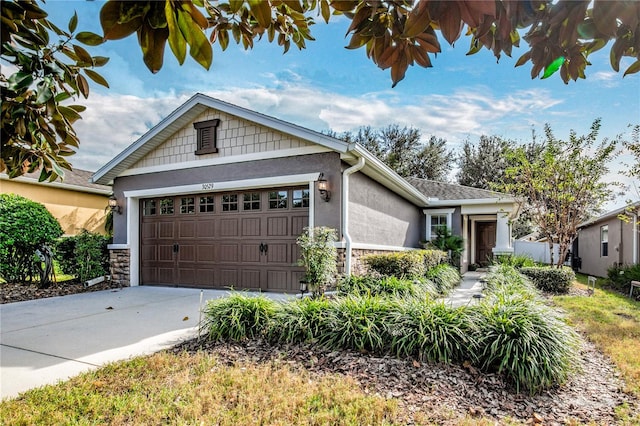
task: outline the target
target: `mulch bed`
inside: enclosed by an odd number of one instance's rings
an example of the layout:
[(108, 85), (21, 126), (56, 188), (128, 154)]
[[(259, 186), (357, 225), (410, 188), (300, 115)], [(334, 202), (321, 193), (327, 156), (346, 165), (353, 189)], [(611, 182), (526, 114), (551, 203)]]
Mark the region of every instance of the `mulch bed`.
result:
[(415, 424), (416, 413), (422, 412), (420, 419), (424, 420), (424, 413), (429, 413), (429, 421), (439, 424), (457, 424), (466, 415), (485, 418), (500, 422), (508, 418), (524, 423), (554, 425), (583, 423), (616, 424), (615, 408), (627, 402), (639, 413), (640, 401), (622, 391), (624, 385), (611, 363), (587, 341), (583, 341), (581, 352), (583, 370), (564, 385), (533, 396), (526, 393), (519, 393), (499, 375), (481, 373), (471, 366), (420, 363), (414, 360), (342, 351), (331, 351), (311, 345), (273, 345), (261, 340), (241, 342), (213, 342), (195, 339), (178, 345), (172, 349), (172, 353), (206, 351), (228, 365), (242, 365), (248, 363), (272, 363), (285, 364), (295, 369), (305, 369), (315, 374), (342, 374), (354, 378), (367, 393), (399, 399), (406, 424)]
[(107, 282), (100, 283), (90, 287), (85, 288), (82, 283), (75, 281), (69, 281), (61, 283), (53, 283), (50, 287), (43, 289), (38, 288), (37, 285), (29, 283), (24, 284), (18, 283), (0, 283), (0, 304), (10, 303), (45, 298), (69, 295), (72, 294), (104, 290), (112, 288), (112, 284)]

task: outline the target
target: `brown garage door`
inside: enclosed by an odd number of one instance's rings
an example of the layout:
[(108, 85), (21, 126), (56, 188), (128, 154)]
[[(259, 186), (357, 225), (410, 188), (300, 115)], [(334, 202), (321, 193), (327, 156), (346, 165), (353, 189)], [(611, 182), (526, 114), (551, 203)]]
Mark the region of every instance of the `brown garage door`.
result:
[(165, 285), (213, 288), (258, 289), (269, 291), (297, 292), (304, 270), (297, 265), (298, 253), (296, 239), (308, 224), (309, 195), (308, 188), (278, 188), (280, 189), (188, 195), (141, 200), (141, 281), (143, 285)]

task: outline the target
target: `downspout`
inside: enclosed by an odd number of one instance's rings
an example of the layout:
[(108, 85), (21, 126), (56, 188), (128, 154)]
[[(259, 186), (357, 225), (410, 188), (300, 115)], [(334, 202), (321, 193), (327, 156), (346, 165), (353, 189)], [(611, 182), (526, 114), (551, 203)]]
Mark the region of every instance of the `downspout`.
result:
[(633, 243), (632, 256), (633, 264), (637, 264), (638, 262), (638, 215), (636, 210), (633, 214)]
[(347, 276), (351, 274), (352, 241), (349, 232), (348, 219), (349, 217), (348, 212), (349, 200), (348, 196), (349, 192), (349, 176), (363, 168), (365, 164), (365, 157), (360, 157), (357, 163), (353, 166), (344, 170), (343, 172), (342, 193), (342, 202), (343, 206), (342, 211), (342, 218), (343, 236), (345, 240), (345, 268), (344, 272)]

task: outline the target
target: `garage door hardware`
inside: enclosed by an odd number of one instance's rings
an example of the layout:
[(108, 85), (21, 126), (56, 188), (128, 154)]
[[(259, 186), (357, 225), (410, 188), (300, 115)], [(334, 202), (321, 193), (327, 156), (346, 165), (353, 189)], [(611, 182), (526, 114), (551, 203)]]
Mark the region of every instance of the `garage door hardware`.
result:
[(179, 245), (178, 243), (174, 243), (173, 246), (173, 253), (178, 253), (179, 251)]
[(263, 243), (261, 243), (259, 247), (260, 253), (266, 255), (268, 251), (268, 245)]

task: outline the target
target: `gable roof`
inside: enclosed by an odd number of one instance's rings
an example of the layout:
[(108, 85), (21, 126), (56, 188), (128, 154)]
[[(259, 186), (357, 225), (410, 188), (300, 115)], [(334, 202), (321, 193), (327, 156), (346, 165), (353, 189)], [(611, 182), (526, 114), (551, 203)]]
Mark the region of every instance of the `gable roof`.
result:
[[(11, 179), (13, 181), (27, 183), (31, 184), (46, 185), (74, 191), (108, 195), (112, 192), (111, 187), (105, 185), (94, 183), (92, 181), (93, 172), (76, 168), (72, 170), (65, 170), (65, 175), (63, 180), (57, 180), (53, 182), (45, 181), (39, 183), (40, 171), (25, 174), (19, 177)], [(5, 180), (9, 180), (7, 173), (0, 173), (0, 179)]]
[(637, 210), (640, 206), (640, 201), (636, 201), (625, 206), (605, 213), (599, 216), (582, 223), (577, 228), (584, 228), (592, 225), (607, 219), (621, 215), (628, 211)]
[(320, 145), (341, 153), (347, 152), (349, 147), (348, 143), (321, 133), (313, 131), (291, 123), (253, 111), (201, 94), (197, 93), (161, 121), (96, 172), (91, 181), (102, 184), (109, 184), (116, 177), (163, 143), (174, 133), (190, 123), (206, 110), (210, 108), (274, 129), (286, 134)]
[(513, 202), (514, 198), (508, 194), (456, 184), (430, 180), (413, 177), (410, 177), (405, 179), (423, 194), (429, 198), (429, 205), (462, 204), (466, 204), (470, 202), (484, 201), (493, 202)]

